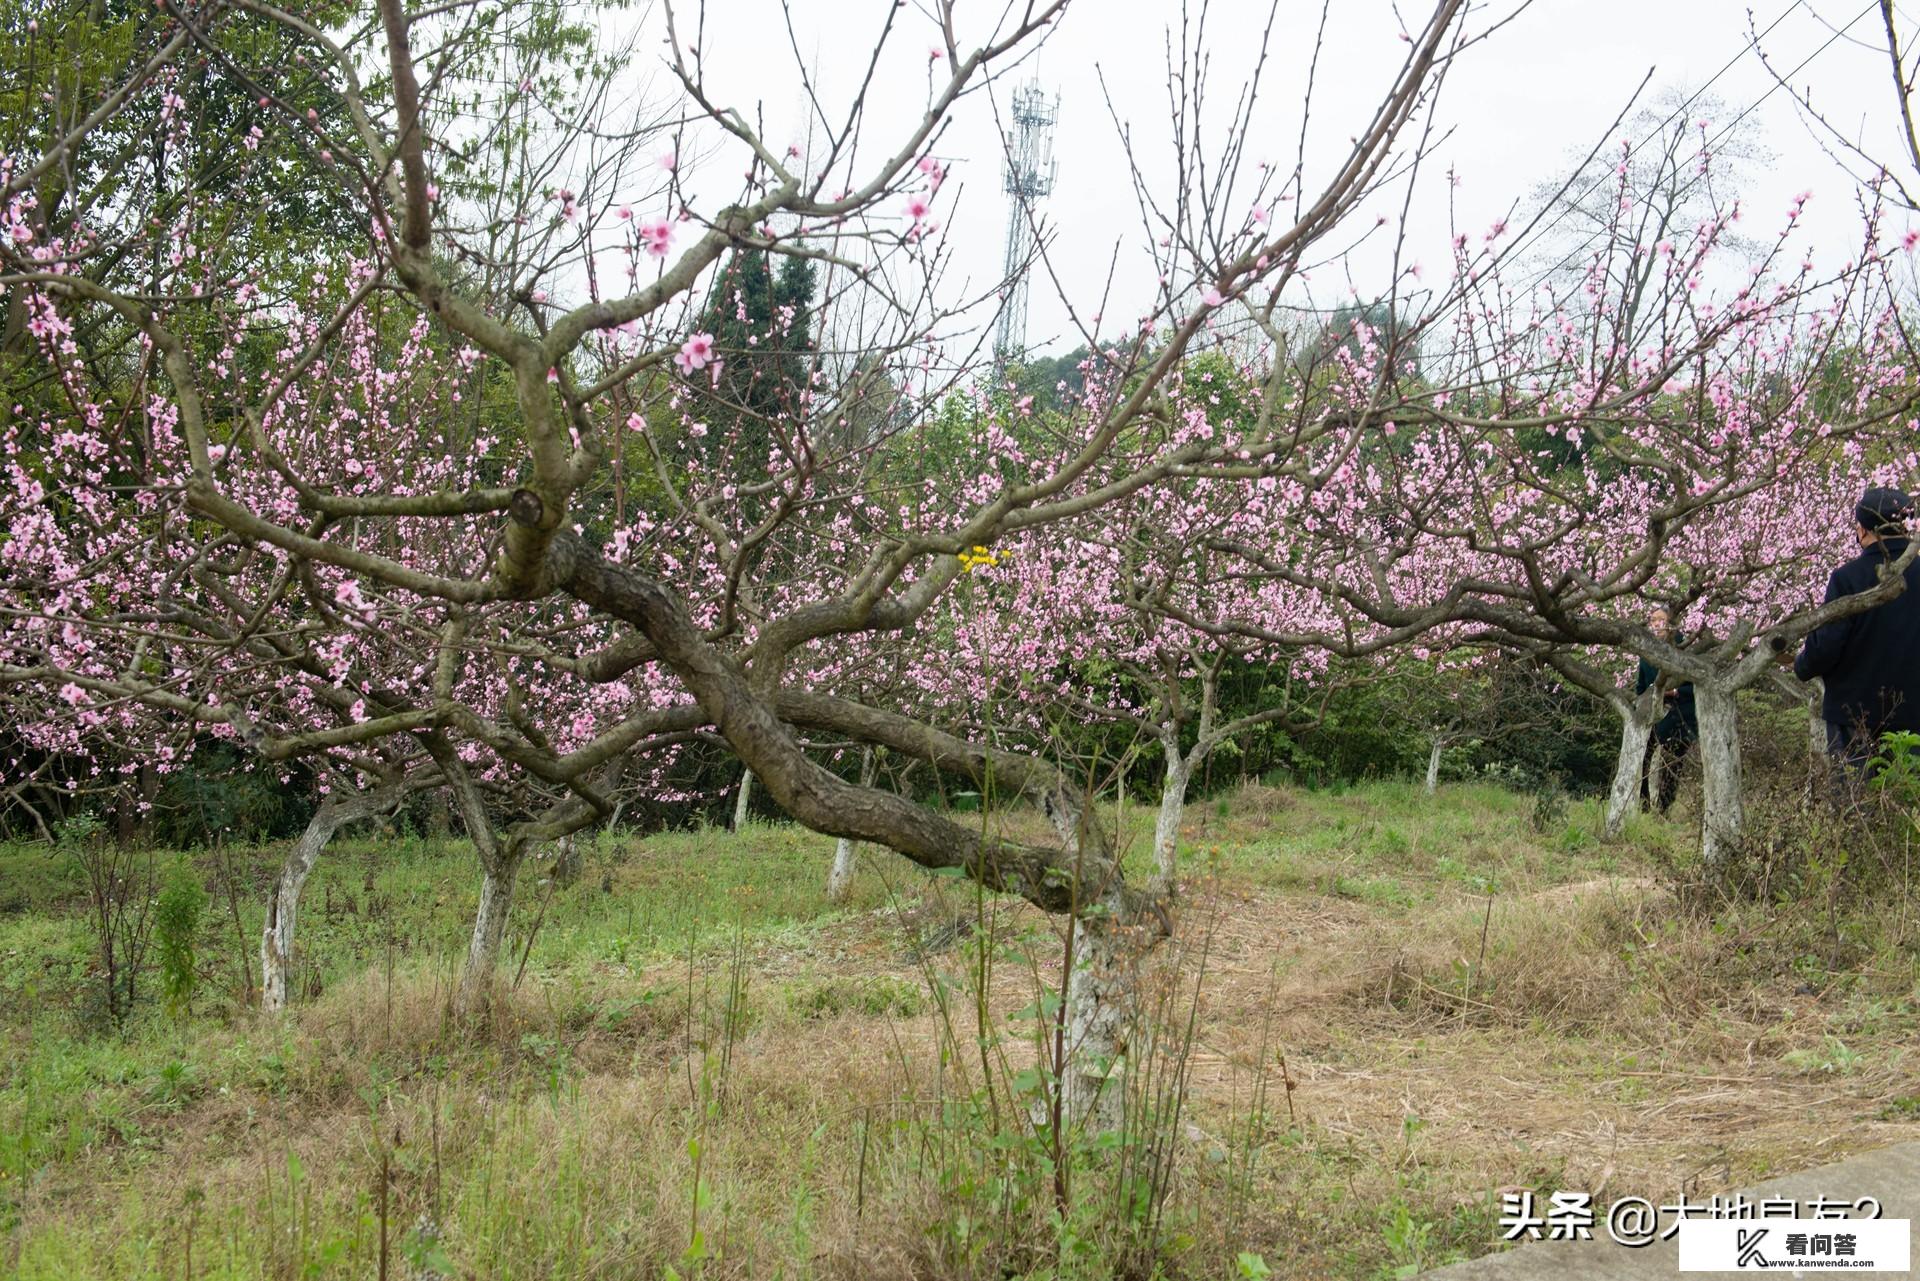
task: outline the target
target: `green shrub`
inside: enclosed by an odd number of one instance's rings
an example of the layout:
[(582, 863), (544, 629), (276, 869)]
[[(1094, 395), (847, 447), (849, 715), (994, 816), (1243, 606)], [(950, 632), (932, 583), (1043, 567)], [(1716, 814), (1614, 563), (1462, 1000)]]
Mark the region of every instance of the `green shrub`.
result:
[(196, 942), (209, 897), (189, 860), (181, 857), (171, 868), (160, 891), (155, 912), (155, 935), (164, 998), (171, 1012), (181, 1014), (188, 1008), (197, 985)]
[(227, 743), (204, 736), (195, 742), (192, 754), (183, 767), (168, 775), (155, 799), (150, 837), (158, 846), (176, 848), (215, 844), (227, 839), (254, 843), (296, 835), (311, 816), (309, 769), (297, 763), (285, 767), (291, 776), (283, 781), (277, 769), (265, 767), (247, 753)]

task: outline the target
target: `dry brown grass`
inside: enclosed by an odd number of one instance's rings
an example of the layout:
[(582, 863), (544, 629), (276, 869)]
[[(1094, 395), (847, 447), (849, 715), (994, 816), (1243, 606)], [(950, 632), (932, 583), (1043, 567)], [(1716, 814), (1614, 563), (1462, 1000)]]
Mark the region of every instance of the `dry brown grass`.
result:
[[(914, 948), (928, 925), (973, 917), (976, 900), (940, 886), (904, 904), (835, 919), (804, 933), (749, 937), (737, 974), (724, 950), (632, 971), (603, 966), (503, 989), (483, 1025), (451, 1020), (446, 972), (424, 967), (337, 984), (278, 1033), (280, 1078), (195, 1100), (164, 1129), (164, 1160), (134, 1168), (108, 1197), (82, 1164), (35, 1200), (18, 1234), (97, 1215), (102, 1238), (179, 1233), (192, 1187), (202, 1222), (255, 1224), (267, 1276), (298, 1275), (299, 1225), (363, 1218), (384, 1152), (393, 1176), (396, 1233), (424, 1214), (447, 1226), (451, 1257), (550, 1276), (653, 1276), (685, 1251), (694, 1228), (698, 1142), (706, 1277), (970, 1277), (1041, 1262), (1044, 1201), (956, 1236), (955, 1209), (1007, 1160), (942, 1109), (1033, 1061), (1032, 1046), (1008, 1017), (1061, 978), (1058, 940), (1038, 912), (1004, 905), (991, 911), (987, 1009), (1006, 1038), (983, 1069), (972, 1041), (977, 947)], [(1846, 996), (1807, 985), (1744, 923), (1717, 929), (1637, 873), (1505, 888), (1488, 900), (1436, 878), (1406, 907), (1274, 885), (1232, 867), (1185, 890), (1181, 945), (1161, 949), (1153, 982), (1177, 1015), (1200, 980), (1171, 1228), (1188, 1239), (1165, 1254), (1171, 1276), (1219, 1276), (1239, 1248), (1260, 1251), (1280, 1276), (1370, 1276), (1391, 1259), (1380, 1239), (1381, 1207), (1400, 1204), (1436, 1226), (1436, 1250), (1490, 1248), (1489, 1197), (1514, 1184), (1650, 1196), (1696, 1195), (1912, 1135), (1884, 1107), (1914, 1090), (1907, 1054), (1913, 1019), (1892, 1011), (1896, 980)], [(1243, 840), (1305, 817), (1295, 795), (1265, 788), (1241, 796), (1229, 820)], [(1543, 854), (1505, 829), (1487, 862), (1517, 867)], [(721, 1014), (733, 980), (745, 982), (745, 1014), (729, 1047)], [(1417, 865), (1433, 835), (1399, 817)], [(1192, 832), (1221, 839), (1228, 819), (1198, 814)], [(1330, 865), (1360, 867), (1359, 845), (1329, 852)], [(288, 1183), (287, 1152), (308, 1172), (305, 1193)], [(927, 987), (948, 991), (945, 1017)]]
[[(1807, 1065), (1833, 1033), (1815, 997), (1746, 983), (1736, 944), (1704, 922), (1677, 917), (1671, 899), (1642, 878), (1557, 887), (1531, 894), (1434, 913), (1414, 928), (1382, 932), (1350, 908), (1289, 913), (1292, 935), (1264, 992), (1259, 967), (1220, 966), (1210, 986), (1196, 1088), (1203, 1108), (1252, 1068), (1263, 1006), (1277, 1010), (1267, 1052), (1286, 1054), (1296, 1124), (1370, 1152), (1376, 1193), (1392, 1193), (1391, 1171), (1416, 1158), (1458, 1197), (1551, 1174), (1563, 1186), (1668, 1195), (1825, 1160), (1912, 1134), (1911, 1125), (1879, 1120), (1882, 1106), (1913, 1089), (1901, 1026), (1853, 1044), (1861, 1061), (1841, 1073)], [(1405, 1153), (1403, 1127), (1409, 1115), (1424, 1123), (1416, 1156)], [(1240, 904), (1234, 919), (1256, 919), (1289, 903)]]

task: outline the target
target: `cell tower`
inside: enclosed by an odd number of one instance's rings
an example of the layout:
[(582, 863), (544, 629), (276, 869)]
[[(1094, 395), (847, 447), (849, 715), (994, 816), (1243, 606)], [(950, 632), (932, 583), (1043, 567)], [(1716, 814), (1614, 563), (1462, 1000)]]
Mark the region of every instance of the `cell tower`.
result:
[(1057, 169), (1053, 157), (1053, 131), (1058, 117), (1059, 97), (1056, 93), (1050, 101), (1037, 81), (1015, 89), (1012, 99), (1012, 132), (1007, 141), (1008, 160), (1004, 188), (1010, 197), (1003, 278), (1008, 281), (1008, 293), (999, 317), (994, 348), (997, 367), (1022, 357), (1025, 349), (1028, 296), (1028, 262), (1034, 247), (1032, 207), (1053, 189)]

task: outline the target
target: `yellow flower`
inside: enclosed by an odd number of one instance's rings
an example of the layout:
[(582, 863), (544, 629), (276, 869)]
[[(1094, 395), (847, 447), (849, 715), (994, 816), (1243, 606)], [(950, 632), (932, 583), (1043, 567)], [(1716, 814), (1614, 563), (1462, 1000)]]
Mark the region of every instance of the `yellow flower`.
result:
[(976, 568), (987, 568), (1000, 564), (1006, 557), (1007, 553), (996, 554), (986, 546), (975, 544), (970, 551), (959, 552), (958, 559), (967, 573), (971, 573)]

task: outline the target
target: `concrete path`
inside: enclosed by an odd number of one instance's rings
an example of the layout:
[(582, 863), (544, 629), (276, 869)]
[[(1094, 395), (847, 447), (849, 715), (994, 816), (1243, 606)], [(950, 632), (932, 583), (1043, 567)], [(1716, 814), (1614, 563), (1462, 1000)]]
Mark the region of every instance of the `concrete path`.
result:
[[(1648, 1278), (1743, 1277), (1753, 1272), (1678, 1272), (1677, 1241), (1657, 1242), (1643, 1248), (1624, 1248), (1609, 1237), (1604, 1222), (1597, 1220), (1592, 1241), (1536, 1241), (1500, 1253), (1422, 1274), (1446, 1281), (1519, 1281), (1547, 1277), (1559, 1281), (1643, 1281)], [(1800, 1216), (1813, 1217), (1804, 1207), (1818, 1196), (1834, 1201), (1870, 1196), (1880, 1201), (1882, 1218), (1920, 1220), (1920, 1142), (1908, 1142), (1858, 1155), (1847, 1160), (1771, 1180), (1743, 1190), (1754, 1203), (1764, 1198), (1793, 1198), (1801, 1205)], [(1796, 1274), (1790, 1265), (1782, 1265), (1779, 1275), (1913, 1277), (1913, 1271), (1837, 1272), (1819, 1268)], [(1920, 1262), (1920, 1249), (1913, 1250), (1909, 1263)], [(1534, 1213), (1544, 1213), (1544, 1206), (1536, 1205)], [(1707, 1193), (1690, 1199), (1704, 1201)]]

